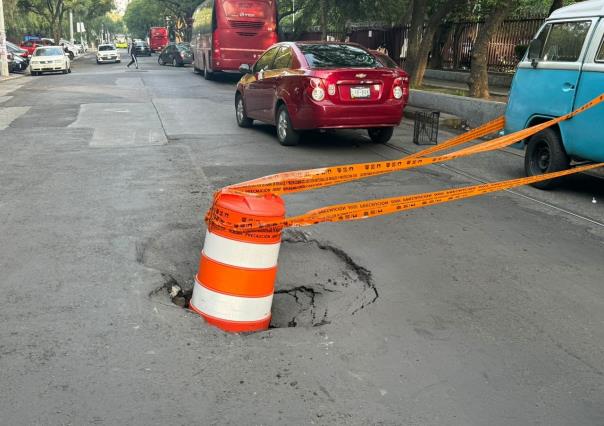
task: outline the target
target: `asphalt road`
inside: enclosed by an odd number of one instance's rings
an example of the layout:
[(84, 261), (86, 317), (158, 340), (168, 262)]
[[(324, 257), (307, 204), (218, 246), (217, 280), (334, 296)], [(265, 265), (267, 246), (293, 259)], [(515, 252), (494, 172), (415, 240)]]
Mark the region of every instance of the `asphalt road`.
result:
[[(91, 56), (75, 62), (73, 74), (23, 78), (0, 83), (0, 424), (12, 425), (321, 424), (368, 425), (604, 425), (604, 188), (601, 178), (584, 175), (569, 178), (561, 189), (548, 193), (526, 188), (360, 222), (323, 225), (287, 233), (282, 250), (273, 330), (253, 335), (228, 335), (205, 325), (195, 314), (173, 305), (163, 287), (175, 284), (191, 288), (205, 231), (203, 217), (215, 190), (227, 184), (286, 170), (396, 158), (413, 149), (410, 124), (401, 125), (391, 146), (374, 146), (361, 131), (309, 135), (298, 148), (281, 147), (268, 125), (239, 130), (234, 119), (234, 77), (208, 82), (188, 68), (159, 67), (155, 57), (142, 59), (138, 72), (122, 64), (97, 66)], [(290, 215), (328, 204), (427, 191), (522, 176), (522, 158), (513, 153), (499, 152), (286, 198)]]

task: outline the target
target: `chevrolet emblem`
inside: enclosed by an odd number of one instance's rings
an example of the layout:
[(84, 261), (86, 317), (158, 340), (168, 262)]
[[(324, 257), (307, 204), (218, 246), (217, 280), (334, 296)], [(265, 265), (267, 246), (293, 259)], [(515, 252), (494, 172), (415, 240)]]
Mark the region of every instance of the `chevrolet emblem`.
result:
[(355, 77), (361, 79), (363, 79), (367, 77), (367, 75), (362, 73), (358, 74), (357, 73)]

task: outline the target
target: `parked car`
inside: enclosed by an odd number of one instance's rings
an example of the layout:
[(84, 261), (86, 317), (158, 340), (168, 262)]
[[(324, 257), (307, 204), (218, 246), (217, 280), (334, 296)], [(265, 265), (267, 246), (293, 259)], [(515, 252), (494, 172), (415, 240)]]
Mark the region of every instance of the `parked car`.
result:
[(18, 73), (23, 72), (27, 69), (28, 65), (28, 60), (14, 53), (9, 51), (7, 54), (9, 73)]
[(239, 69), (244, 75), (238, 84), (235, 101), (237, 122), (240, 127), (250, 127), (255, 119), (277, 126), (277, 138), (282, 145), (297, 145), (302, 130), (323, 129), (365, 128), (373, 142), (386, 143), (392, 137), (393, 129), (401, 123), (405, 102), (405, 95), (408, 91), (408, 78), (397, 69), (386, 67), (364, 48), (355, 44), (331, 42), (286, 42), (275, 45), (265, 52), (253, 66), (244, 65)]
[(187, 64), (193, 64), (193, 54), (191, 50), (190, 45), (186, 43), (180, 43), (178, 44), (171, 44), (167, 46), (163, 49), (159, 55), (158, 60), (159, 65), (171, 64), (175, 67), (181, 67)]
[(53, 40), (46, 38), (40, 39), (33, 39), (22, 42), (19, 47), (23, 49), (28, 51), (29, 56), (32, 56), (34, 52), (38, 47), (43, 46), (52, 46), (55, 44)]
[[(505, 133), (512, 133), (566, 114), (583, 105), (604, 92), (604, 0), (577, 3), (557, 10), (546, 20), (531, 43), (525, 57), (519, 64), (511, 88), (505, 116)], [(538, 133), (524, 142), (522, 146), (526, 146), (525, 157), (525, 172), (530, 176), (569, 169), (572, 160), (604, 162), (604, 147), (599, 126), (604, 120), (604, 106), (600, 105)], [(551, 180), (534, 184), (537, 188), (550, 189), (560, 181)]]
[(138, 56), (151, 56), (152, 52), (147, 42), (143, 41), (134, 41), (134, 47), (136, 52)]
[(97, 52), (96, 59), (97, 64), (106, 63), (108, 62), (119, 63), (121, 62), (120, 54), (117, 49), (113, 44), (102, 44), (98, 46)]
[(79, 48), (74, 44), (64, 39), (61, 39), (59, 43), (69, 55), (71, 60), (73, 60), (79, 53)]
[(71, 72), (71, 62), (68, 55), (66, 55), (61, 46), (45, 46), (36, 48), (32, 56), (30, 63), (30, 71), (32, 76), (36, 76), (46, 72), (53, 72), (60, 71), (66, 74)]
[(8, 41), (6, 41), (7, 49), (9, 52), (14, 54), (24, 59), (28, 62), (29, 60), (29, 52), (26, 50), (21, 48), (15, 44)]

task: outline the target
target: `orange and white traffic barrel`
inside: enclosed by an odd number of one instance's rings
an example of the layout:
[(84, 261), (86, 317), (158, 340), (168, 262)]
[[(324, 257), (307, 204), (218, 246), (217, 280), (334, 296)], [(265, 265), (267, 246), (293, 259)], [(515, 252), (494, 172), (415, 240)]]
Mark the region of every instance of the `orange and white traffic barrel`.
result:
[[(190, 308), (204, 318), (208, 323), (228, 332), (250, 332), (267, 330), (271, 320), (271, 312), (281, 239), (282, 225), (249, 232), (245, 231), (246, 226), (253, 226), (254, 222), (268, 223), (281, 221), (285, 216), (285, 205), (281, 198), (273, 195), (265, 196), (242, 195), (225, 192), (217, 195), (213, 206), (208, 215), (208, 229), (201, 257), (199, 272), (196, 277)], [(227, 224), (240, 224), (234, 228)]]

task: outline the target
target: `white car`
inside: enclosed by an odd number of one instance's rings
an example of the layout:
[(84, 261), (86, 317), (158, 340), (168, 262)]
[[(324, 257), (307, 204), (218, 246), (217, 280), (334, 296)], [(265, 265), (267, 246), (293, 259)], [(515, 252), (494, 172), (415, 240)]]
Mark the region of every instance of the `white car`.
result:
[(36, 48), (36, 49), (31, 57), (30, 64), (30, 72), (32, 76), (40, 75), (44, 72), (53, 72), (60, 71), (66, 74), (71, 72), (71, 62), (68, 55), (64, 51), (62, 47), (58, 46), (44, 46)]
[(97, 55), (97, 64), (109, 62), (120, 63), (121, 59), (120, 55), (115, 45), (111, 44), (102, 44), (98, 46)]
[(70, 55), (70, 59), (74, 59), (79, 53), (79, 48), (74, 44), (64, 39), (60, 39), (59, 44), (60, 46), (64, 47)]

